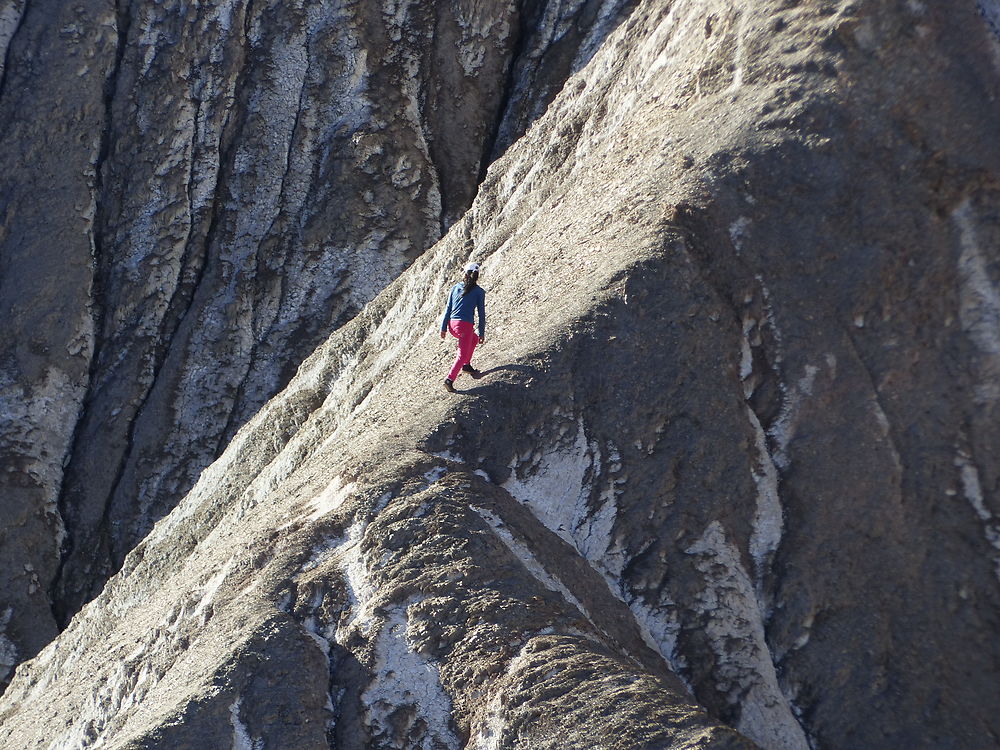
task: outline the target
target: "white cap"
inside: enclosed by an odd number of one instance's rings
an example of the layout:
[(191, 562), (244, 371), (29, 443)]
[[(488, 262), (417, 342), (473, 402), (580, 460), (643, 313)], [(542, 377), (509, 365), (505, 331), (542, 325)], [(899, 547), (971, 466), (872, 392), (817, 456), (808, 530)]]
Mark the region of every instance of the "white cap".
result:
[(480, 272), (480, 267), (478, 263), (473, 262), (469, 262), (465, 267), (464, 272)]

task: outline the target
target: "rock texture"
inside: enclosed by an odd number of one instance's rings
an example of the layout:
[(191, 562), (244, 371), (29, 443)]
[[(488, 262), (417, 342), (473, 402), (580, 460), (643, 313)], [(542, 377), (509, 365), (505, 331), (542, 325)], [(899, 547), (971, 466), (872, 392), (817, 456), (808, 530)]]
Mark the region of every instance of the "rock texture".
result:
[(2, 135), (4, 218), (0, 304), (10, 324), (0, 333), (3, 461), (3, 579), (0, 612), (6, 619), (0, 685), (15, 662), (34, 655), (121, 564), (126, 553), (175, 505), (243, 423), (286, 384), (300, 362), (335, 328), (348, 320), (467, 209), (487, 159), (542, 110), (583, 54), (618, 21), (622, 2), (535, 3), (527, 14), (515, 3), (460, 3), (433, 9), (419, 2), (341, 4), (224, 2), (202, 7), (186, 3), (37, 2), (0, 4), (0, 41), (9, 61), (0, 96), (0, 121), (13, 123)]
[[(991, 3), (701, 2), (678, 0), (572, 12), (608, 31), (601, 42), (576, 29), (551, 69), (573, 72), (554, 98), (542, 87), (535, 103), (522, 103), (532, 75), (518, 73), (492, 152), (497, 155), (469, 208), (436, 245), (314, 351), (283, 390), (242, 427), (182, 501), (126, 556), (123, 568), (38, 657), (22, 665), (0, 703), (0, 744), (13, 747), (746, 747), (789, 748), (992, 747), (997, 738), (1000, 472), (1000, 145), (995, 136), (1000, 88), (1000, 42), (990, 26)], [(448, 395), (438, 385), (452, 354), (435, 332), (443, 294), (469, 256), (483, 264), (490, 322), (488, 343), (475, 356), (486, 377)], [(32, 493), (62, 480), (37, 458)], [(88, 380), (63, 380), (72, 414)], [(224, 389), (200, 394), (209, 411), (229, 392)], [(525, 52), (509, 70), (546, 58)]]

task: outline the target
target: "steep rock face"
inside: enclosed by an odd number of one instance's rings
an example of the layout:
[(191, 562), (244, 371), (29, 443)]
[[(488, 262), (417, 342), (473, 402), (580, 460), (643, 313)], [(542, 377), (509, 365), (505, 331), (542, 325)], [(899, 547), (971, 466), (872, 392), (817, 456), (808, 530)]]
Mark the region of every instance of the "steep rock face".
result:
[[(64, 621), (95, 593), (154, 522), (173, 507), (244, 422), (287, 382), (302, 359), (430, 245), (467, 209), (496, 137), (510, 87), (529, 76), (542, 94), (524, 85), (505, 127), (521, 132), (572, 70), (578, 50), (612, 29), (623, 2), (536, 3), (525, 17), (517, 3), (460, 3), (435, 8), (419, 2), (350, 4), (225, 2), (203, 7), (184, 2), (51, 4), (41, 1), (0, 5), (0, 48), (9, 51), (0, 100), (0, 119), (13, 125), (2, 134), (4, 223), (0, 304), (11, 323), (0, 334), (4, 513), (1, 684), (14, 663), (37, 652), (57, 632), (51, 610)], [(519, 49), (526, 58), (510, 71)]]
[[(38, 658), (22, 666), (0, 704), (0, 739), (10, 746), (178, 747), (183, 745), (395, 747), (746, 747), (720, 719), (766, 748), (988, 747), (997, 735), (997, 567), (1000, 245), (997, 41), (974, 3), (941, 9), (918, 3), (785, 3), (641, 3), (489, 172), (471, 209), (446, 237), (310, 357), (286, 389), (244, 427), (176, 509), (128, 556), (123, 569)], [(436, 338), (441, 299), (470, 252), (488, 288), (489, 341), (475, 356), (488, 375), (456, 397), (439, 388), (452, 351)]]
[[(124, 36), (108, 128), (112, 144), (101, 171), (107, 184), (98, 216), (105, 251), (98, 259), (102, 320), (88, 406), (79, 426), (62, 499), (72, 546), (56, 592), (63, 612), (72, 613), (99, 585), (153, 522), (172, 506), (247, 417), (285, 382), (301, 359), (331, 327), (343, 322), (440, 235), (449, 202), (462, 209), (474, 186), (488, 123), (496, 109), (511, 45), (508, 34), (484, 35), (493, 24), (510, 27), (512, 7), (495, 17), (440, 18), (406, 2), (390, 13), (376, 4), (345, 10), (317, 3), (255, 5), (227, 3), (204, 8), (139, 4), (121, 22)], [(440, 88), (467, 89), (471, 95), (465, 119), (434, 105)], [(483, 56), (485, 87), (463, 84), (463, 61), (473, 75), (475, 55)], [(437, 162), (430, 142), (451, 136), (457, 146)], [(429, 43), (439, 22), (449, 42), (441, 48)]]
[[(6, 64), (0, 84), (0, 120), (3, 124), (0, 178), (0, 243), (0, 306), (5, 324), (0, 329), (0, 484), (2, 488), (0, 543), (3, 594), (0, 600), (0, 685), (4, 685), (15, 663), (48, 643), (57, 631), (46, 592), (58, 564), (63, 527), (57, 506), (64, 462), (69, 451), (79, 408), (86, 392), (94, 338), (91, 310), (94, 198), (98, 177), (94, 170), (103, 148), (101, 134), (104, 115), (103, 81), (115, 64), (114, 6), (107, 2), (55, 3), (41, 1), (26, 10), (23, 2), (0, 5), (0, 49), (6, 53)], [(35, 174), (34, 190), (25, 188)]]

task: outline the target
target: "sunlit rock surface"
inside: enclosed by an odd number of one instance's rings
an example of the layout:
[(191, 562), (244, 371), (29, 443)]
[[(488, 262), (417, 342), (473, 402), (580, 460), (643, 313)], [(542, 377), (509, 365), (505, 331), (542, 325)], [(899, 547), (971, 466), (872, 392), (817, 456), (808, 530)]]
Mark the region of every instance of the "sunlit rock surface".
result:
[[(371, 303), (317, 348), (286, 387), (239, 430), (191, 491), (126, 558), (123, 568), (37, 658), (22, 665), (0, 703), (0, 743), (14, 747), (552, 747), (968, 748), (995, 743), (1000, 484), (1000, 144), (997, 140), (1000, 45), (989, 24), (992, 3), (692, 2), (629, 6), (548, 105), (521, 109), (541, 115), (497, 155), (466, 214)], [(453, 353), (436, 335), (443, 296), (469, 257), (483, 264), (489, 319), (488, 342), (475, 355), (483, 380), (458, 380), (458, 397), (439, 386)]]
[(8, 51), (0, 98), (0, 154), (3, 207), (0, 366), (3, 526), (16, 529), (0, 540), (0, 606), (11, 651), (0, 649), (0, 685), (12, 664), (37, 652), (120, 565), (128, 551), (175, 505), (243, 423), (288, 382), (303, 358), (390, 282), (469, 207), (488, 160), (522, 132), (620, 19), (623, 1), (548, 3), (523, 12), (516, 3), (354, 3), (115, 3), (92, 0), (73, 4), (0, 2), (0, 51)]

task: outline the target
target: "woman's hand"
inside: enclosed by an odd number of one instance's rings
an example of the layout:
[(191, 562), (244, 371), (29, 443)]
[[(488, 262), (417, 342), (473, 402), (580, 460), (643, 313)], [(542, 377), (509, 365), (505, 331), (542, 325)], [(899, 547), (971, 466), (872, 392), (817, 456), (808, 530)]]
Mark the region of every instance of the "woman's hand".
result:
[(446, 332), (445, 330), (441, 330), (440, 333), (440, 337), (443, 341), (444, 340), (446, 336)]
[(484, 336), (479, 338), (478, 345), (482, 345), (486, 343), (486, 337)]

